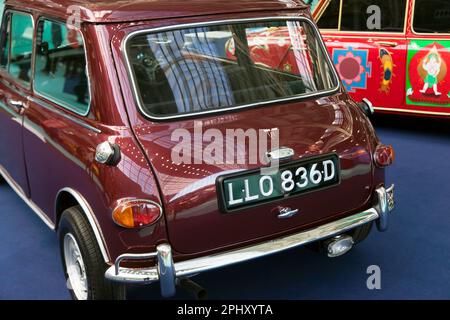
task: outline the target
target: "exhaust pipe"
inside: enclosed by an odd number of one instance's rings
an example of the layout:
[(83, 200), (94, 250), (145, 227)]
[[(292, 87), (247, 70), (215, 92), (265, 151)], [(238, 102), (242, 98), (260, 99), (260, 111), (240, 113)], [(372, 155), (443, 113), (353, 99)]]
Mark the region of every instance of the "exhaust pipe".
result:
[(202, 287), (198, 284), (190, 279), (186, 278), (182, 278), (184, 279), (179, 279), (177, 282), (178, 286), (188, 292), (192, 295), (193, 295), (195, 299), (202, 300), (204, 300), (208, 298), (207, 290)]
[(325, 245), (327, 249), (327, 253), (328, 257), (332, 258), (341, 256), (343, 255), (352, 249), (354, 244), (354, 241), (352, 237), (348, 235), (340, 235), (325, 241)]

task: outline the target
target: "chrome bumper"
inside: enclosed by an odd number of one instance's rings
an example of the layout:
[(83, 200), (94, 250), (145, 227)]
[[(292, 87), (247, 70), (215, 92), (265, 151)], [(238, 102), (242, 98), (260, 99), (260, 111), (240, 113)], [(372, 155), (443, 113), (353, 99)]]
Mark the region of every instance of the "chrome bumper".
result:
[[(174, 263), (172, 257), (172, 252), (169, 244), (158, 245), (156, 252), (145, 254), (124, 254), (117, 258), (116, 263), (106, 271), (105, 276), (108, 280), (125, 283), (146, 284), (160, 281), (162, 296), (167, 297), (175, 295), (176, 279), (191, 276), (206, 271), (253, 259), (265, 256), (334, 236), (338, 235), (375, 220), (379, 231), (387, 231), (389, 214), (394, 208), (394, 185), (388, 189), (382, 187), (376, 190), (376, 197), (377, 201), (374, 207), (362, 212), (306, 231), (247, 247), (185, 261)], [(154, 267), (142, 269), (124, 268), (119, 265), (123, 260), (146, 260), (157, 257), (158, 264)]]

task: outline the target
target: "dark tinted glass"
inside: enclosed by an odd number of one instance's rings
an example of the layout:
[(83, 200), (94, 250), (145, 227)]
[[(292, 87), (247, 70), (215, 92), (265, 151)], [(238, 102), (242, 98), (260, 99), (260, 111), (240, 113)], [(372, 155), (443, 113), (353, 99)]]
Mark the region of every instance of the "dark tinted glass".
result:
[(324, 29), (333, 29), (337, 30), (338, 29), (340, 6), (340, 0), (331, 0), (331, 1), (328, 6), (325, 10), (320, 19), (318, 23), (319, 28)]
[(421, 33), (450, 33), (450, 0), (416, 0), (414, 14), (414, 21), (413, 26), (415, 31)]
[(337, 85), (320, 39), (309, 23), (296, 21), (269, 22), (210, 26), (137, 35), (129, 40), (127, 51), (144, 112), (150, 115), (167, 116), (228, 108), (312, 94), (332, 89)]
[[(341, 30), (344, 31), (369, 32), (403, 32), (404, 30), (406, 10), (406, 4), (407, 0), (343, 0), (343, 5), (341, 21)], [(373, 29), (368, 23), (369, 19), (373, 15), (373, 11), (367, 12), (369, 7), (376, 6), (380, 9), (379, 14), (381, 21), (380, 29)]]

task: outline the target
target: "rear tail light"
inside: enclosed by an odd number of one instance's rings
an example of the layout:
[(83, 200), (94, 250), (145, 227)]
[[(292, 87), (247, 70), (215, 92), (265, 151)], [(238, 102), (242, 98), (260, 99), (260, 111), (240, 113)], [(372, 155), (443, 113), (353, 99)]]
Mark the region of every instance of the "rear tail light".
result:
[(386, 145), (380, 144), (382, 145), (378, 145), (375, 151), (374, 156), (374, 160), (376, 165), (380, 167), (385, 167), (393, 164), (395, 160), (395, 153), (393, 147), (390, 145)]
[(156, 203), (152, 201), (146, 200), (125, 200), (118, 205), (113, 211), (113, 219), (116, 224), (125, 228), (139, 228), (150, 225), (156, 222), (160, 218), (162, 214), (162, 210), (161, 206)]

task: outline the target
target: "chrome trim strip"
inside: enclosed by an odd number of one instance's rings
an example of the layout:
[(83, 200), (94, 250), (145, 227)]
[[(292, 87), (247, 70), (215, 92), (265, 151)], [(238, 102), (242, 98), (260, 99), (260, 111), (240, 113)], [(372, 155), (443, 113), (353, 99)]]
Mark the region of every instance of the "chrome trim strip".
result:
[(26, 197), (26, 196), (22, 189), (14, 180), (8, 173), (4, 167), (0, 165), (0, 174), (17, 194), (37, 215), (50, 229), (55, 230), (55, 225), (47, 215), (30, 199)]
[(67, 187), (60, 190), (57, 195), (56, 199), (58, 199), (60, 194), (63, 192), (67, 192), (73, 196), (76, 200), (84, 212), (93, 231), (103, 257), (106, 264), (110, 262), (109, 254), (106, 247), (104, 238), (99, 225), (91, 207), (81, 194), (73, 189), (68, 187)]
[(84, 121), (73, 116), (68, 114), (62, 110), (59, 109), (40, 99), (29, 96), (28, 95), (27, 99), (32, 102), (38, 104), (44, 108), (57, 114), (81, 126), (85, 128), (98, 134), (102, 133), (103, 132), (99, 129), (94, 127)]
[[(383, 202), (363, 212), (328, 223), (306, 231), (247, 247), (189, 260), (174, 263), (175, 273), (177, 278), (188, 277), (198, 273), (254, 259), (273, 254), (320, 240), (335, 236), (373, 221), (379, 220), (382, 215), (384, 215), (383, 219), (387, 219), (387, 215), (390, 211), (388, 207), (385, 212), (386, 207)], [(105, 273), (106, 278), (113, 281), (128, 283), (142, 283), (146, 284), (162, 280), (158, 271), (159, 265), (149, 268), (142, 268), (138, 269), (128, 268), (124, 268), (116, 264), (107, 269)], [(375, 195), (377, 200), (389, 198), (385, 191), (392, 192), (391, 197), (393, 202), (393, 187), (386, 189), (383, 187), (376, 190)], [(139, 259), (140, 256), (143, 260), (154, 257), (154, 252), (150, 254), (136, 255), (131, 255), (129, 259)], [(120, 261), (126, 260), (127, 254), (120, 256)], [(160, 252), (158, 250), (157, 255), (159, 259)]]
[[(124, 55), (125, 62), (128, 73), (128, 77), (131, 82), (135, 101), (141, 113), (151, 120), (169, 120), (190, 117), (198, 115), (203, 115), (220, 113), (243, 109), (258, 106), (262, 106), (276, 103), (285, 102), (314, 97), (335, 94), (341, 87), (340, 79), (328, 53), (327, 49), (315, 24), (312, 20), (306, 17), (280, 16), (274, 17), (250, 18), (221, 20), (206, 22), (201, 22), (175, 25), (139, 30), (130, 33), (122, 40), (121, 47), (122, 54)], [(134, 73), (131, 65), (127, 50), (127, 43), (131, 38), (141, 34), (152, 33), (200, 26), (204, 27), (214, 25), (251, 22), (274, 21), (303, 21), (309, 23), (314, 31), (322, 49), (322, 51), (328, 63), (336, 84), (336, 88), (310, 94), (303, 94), (287, 98), (278, 99), (232, 107), (216, 110), (210, 110), (185, 114), (163, 117), (152, 116), (146, 113), (142, 104)]]
[[(26, 100), (28, 98), (28, 94), (27, 94), (23, 92), (18, 88), (11, 85), (11, 81), (10, 81), (6, 79), (0, 78), (0, 82), (9, 89)], [(8, 73), (4, 70), (1, 71), (5, 72), (9, 77), (9, 73)], [(11, 79), (12, 80), (13, 80), (12, 76)]]
[[(91, 80), (90, 71), (90, 67), (86, 45), (85, 36), (81, 30), (77, 30), (81, 36), (83, 41), (83, 47), (85, 55), (86, 67), (86, 77), (88, 82), (89, 98), (89, 104), (86, 112), (84, 113), (77, 112), (74, 108), (60, 101), (57, 101), (53, 98), (48, 96), (44, 93), (39, 92), (36, 88), (35, 83), (35, 75), (36, 69), (35, 71), (35, 67), (32, 72), (33, 84), (33, 90), (35, 94), (39, 97), (46, 99), (62, 107), (63, 108), (75, 113), (81, 116), (86, 116), (90, 113), (91, 109), (92, 97)], [(41, 20), (53, 22), (61, 25), (66, 26), (66, 23), (58, 20), (49, 18), (41, 15), (37, 21), (36, 26), (38, 26)], [(35, 64), (37, 58), (37, 54), (35, 52), (33, 60)], [(35, 26), (35, 33), (37, 30)], [(34, 46), (36, 47), (36, 43)]]

